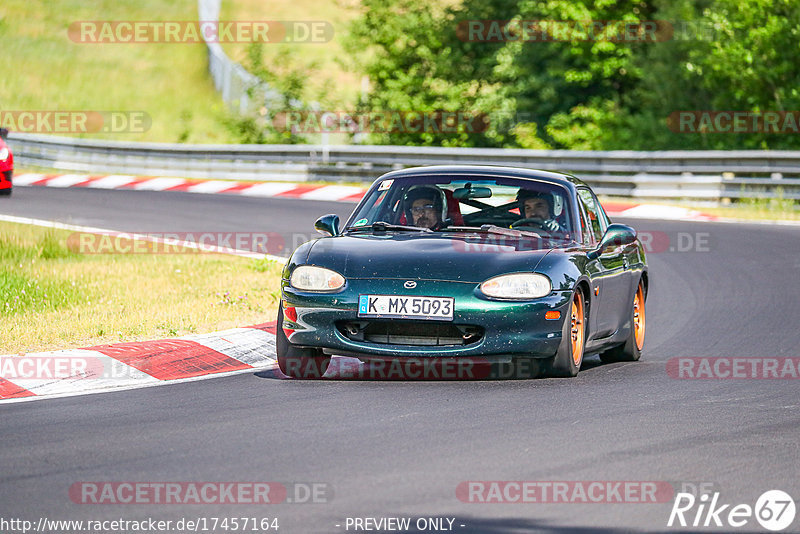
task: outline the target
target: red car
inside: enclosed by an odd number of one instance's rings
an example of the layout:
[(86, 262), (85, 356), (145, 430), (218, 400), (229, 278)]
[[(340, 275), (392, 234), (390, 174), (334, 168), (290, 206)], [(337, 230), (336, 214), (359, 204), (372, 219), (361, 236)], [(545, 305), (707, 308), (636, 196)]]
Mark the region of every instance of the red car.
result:
[(13, 155), (5, 142), (8, 134), (8, 130), (4, 128), (0, 128), (0, 195), (7, 196), (11, 194), (12, 190), (13, 159)]

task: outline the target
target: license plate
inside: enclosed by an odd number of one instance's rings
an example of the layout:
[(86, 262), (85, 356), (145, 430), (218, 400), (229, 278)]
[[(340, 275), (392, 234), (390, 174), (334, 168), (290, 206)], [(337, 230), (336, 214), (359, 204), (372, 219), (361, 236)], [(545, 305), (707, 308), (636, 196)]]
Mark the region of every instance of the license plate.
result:
[(448, 321), (453, 319), (454, 298), (450, 297), (410, 296), (383, 295), (359, 295), (359, 302), (358, 317), (391, 318), (404, 318)]

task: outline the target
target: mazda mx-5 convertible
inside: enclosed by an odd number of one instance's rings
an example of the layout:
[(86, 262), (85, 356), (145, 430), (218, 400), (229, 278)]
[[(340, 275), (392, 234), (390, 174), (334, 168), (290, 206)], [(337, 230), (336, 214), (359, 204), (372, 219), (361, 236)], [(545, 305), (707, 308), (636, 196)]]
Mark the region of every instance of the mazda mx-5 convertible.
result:
[(587, 353), (598, 353), (604, 362), (639, 360), (645, 339), (645, 305), (650, 281), (643, 248), (631, 226), (612, 224), (590, 187), (571, 175), (536, 170), (481, 166), (432, 166), (393, 171), (376, 180), (342, 227), (336, 214), (323, 216), (314, 225), (325, 236), (302, 245), (294, 251), (283, 272), (276, 344), (279, 367), (290, 378), (317, 378), (323, 375), (333, 354), (354, 357), (366, 362), (478, 359), (494, 363), (529, 364), (530, 376), (576, 376)]

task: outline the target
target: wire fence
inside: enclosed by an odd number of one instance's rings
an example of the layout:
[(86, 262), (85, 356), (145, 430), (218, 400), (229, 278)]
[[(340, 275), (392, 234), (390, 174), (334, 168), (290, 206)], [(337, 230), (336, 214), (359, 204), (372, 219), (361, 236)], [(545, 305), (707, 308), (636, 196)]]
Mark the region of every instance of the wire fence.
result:
[[(251, 114), (258, 111), (263, 105), (268, 107), (279, 99), (280, 95), (267, 84), (249, 72), (240, 64), (228, 57), (219, 43), (207, 40), (203, 34), (208, 53), (209, 71), (213, 79), (215, 87), (225, 103), (243, 115)], [(221, 0), (198, 0), (198, 20), (204, 22), (218, 22), (221, 5)]]

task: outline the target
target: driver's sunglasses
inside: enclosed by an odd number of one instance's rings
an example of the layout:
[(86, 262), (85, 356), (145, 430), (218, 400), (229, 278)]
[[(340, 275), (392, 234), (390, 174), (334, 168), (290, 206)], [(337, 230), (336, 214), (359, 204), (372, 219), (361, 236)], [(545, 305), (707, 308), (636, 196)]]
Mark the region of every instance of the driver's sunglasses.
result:
[(421, 214), (426, 211), (432, 211), (435, 209), (434, 205), (422, 205), (424, 206), (420, 206), (416, 207), (410, 209), (412, 213), (417, 215)]

